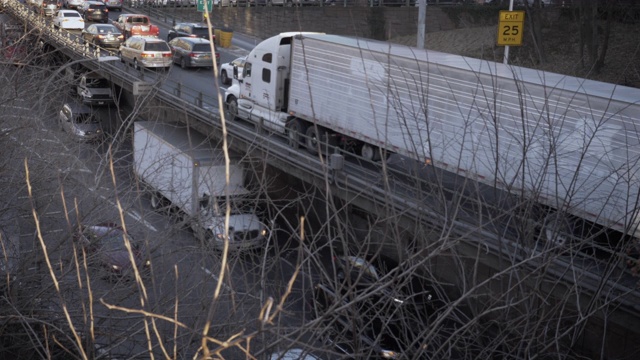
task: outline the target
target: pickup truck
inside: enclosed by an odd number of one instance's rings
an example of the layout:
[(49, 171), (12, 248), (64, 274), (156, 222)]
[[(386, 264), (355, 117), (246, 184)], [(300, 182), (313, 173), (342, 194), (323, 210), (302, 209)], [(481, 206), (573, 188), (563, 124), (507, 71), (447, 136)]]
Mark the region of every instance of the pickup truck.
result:
[(151, 24), (151, 22), (148, 16), (143, 14), (121, 14), (116, 21), (113, 21), (113, 25), (120, 30), (120, 31), (124, 36), (125, 40), (132, 36), (138, 36), (159, 37), (159, 27)]
[(91, 72), (80, 76), (79, 80), (76, 87), (77, 95), (81, 98), (83, 103), (93, 105), (109, 105), (114, 103), (114, 99), (112, 91), (111, 85), (107, 79), (101, 77), (99, 74)]

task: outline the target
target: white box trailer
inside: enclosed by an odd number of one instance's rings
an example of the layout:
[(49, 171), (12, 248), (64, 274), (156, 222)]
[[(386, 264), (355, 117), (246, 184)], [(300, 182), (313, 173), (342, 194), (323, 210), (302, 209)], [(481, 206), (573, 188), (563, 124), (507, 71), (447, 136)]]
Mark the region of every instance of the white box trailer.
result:
[[(284, 33), (262, 41), (248, 55), (241, 80), (237, 81), (226, 91), (225, 99), (230, 113), (287, 136), (292, 147), (303, 145), (312, 153), (318, 153), (318, 140), (353, 148), (364, 158), (377, 161), (386, 154), (399, 154), (417, 161), (537, 202), (545, 208), (547, 226), (556, 228), (572, 216), (636, 237), (640, 237), (640, 120), (640, 89), (632, 88), (378, 41), (317, 33)], [(570, 238), (554, 229), (545, 233), (551, 241), (562, 243)]]
[(244, 171), (236, 156), (232, 157), (230, 165), (226, 167), (223, 152), (203, 135), (190, 128), (174, 124), (138, 121), (134, 126), (134, 171), (138, 178), (151, 189), (151, 206), (158, 209), (166, 203), (180, 210), (188, 218), (195, 233), (214, 247), (220, 249), (224, 246), (225, 232), (225, 214), (227, 202), (227, 190), (232, 212), (229, 218), (228, 235), (230, 249), (244, 249), (265, 246), (267, 228), (254, 213), (244, 213), (250, 206), (246, 206), (248, 191), (244, 186)]

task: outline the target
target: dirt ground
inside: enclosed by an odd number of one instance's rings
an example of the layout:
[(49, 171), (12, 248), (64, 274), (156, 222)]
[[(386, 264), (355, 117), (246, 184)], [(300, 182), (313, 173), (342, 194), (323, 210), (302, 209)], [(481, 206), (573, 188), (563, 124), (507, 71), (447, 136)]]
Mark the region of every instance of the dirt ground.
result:
[[(640, 87), (640, 25), (614, 23), (613, 29), (605, 62), (605, 67), (598, 75), (580, 65), (579, 37), (574, 25), (569, 21), (556, 20), (547, 22), (547, 26), (543, 28), (543, 50), (547, 60), (543, 63), (538, 63), (535, 48), (532, 44), (531, 36), (525, 31), (524, 47), (510, 47), (510, 64), (522, 66), (628, 86)], [(444, 52), (451, 53), (494, 61), (503, 62), (504, 48), (496, 46), (497, 26), (485, 26), (430, 33), (426, 33), (425, 48)], [(416, 46), (416, 36), (406, 36), (390, 40), (407, 45)]]

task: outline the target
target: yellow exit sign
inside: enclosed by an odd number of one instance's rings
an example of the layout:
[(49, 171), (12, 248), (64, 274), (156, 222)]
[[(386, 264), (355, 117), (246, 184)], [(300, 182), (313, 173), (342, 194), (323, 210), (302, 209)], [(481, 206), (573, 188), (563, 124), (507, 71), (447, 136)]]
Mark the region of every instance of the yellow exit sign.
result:
[(497, 39), (497, 46), (522, 46), (524, 23), (525, 11), (514, 11), (502, 10), (499, 15), (499, 19)]

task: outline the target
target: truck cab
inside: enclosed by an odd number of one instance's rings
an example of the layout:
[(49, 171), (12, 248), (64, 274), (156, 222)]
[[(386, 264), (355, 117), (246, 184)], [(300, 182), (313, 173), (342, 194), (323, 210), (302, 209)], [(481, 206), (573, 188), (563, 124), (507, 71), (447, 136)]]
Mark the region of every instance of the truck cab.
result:
[(77, 95), (81, 98), (83, 103), (94, 105), (109, 105), (114, 103), (114, 99), (111, 85), (108, 80), (95, 73), (91, 72), (81, 76), (76, 87)]
[[(288, 109), (288, 85), (290, 74), (291, 52), (291, 46), (294, 36), (306, 33), (294, 32), (280, 34), (263, 41), (251, 51), (247, 57), (242, 74), (242, 79), (237, 81), (237, 89), (232, 85), (228, 91), (226, 98), (228, 107), (231, 114), (257, 123), (274, 132), (284, 133), (286, 123), (289, 118)], [(233, 113), (237, 108), (237, 114)], [(236, 104), (232, 104), (235, 100)]]

